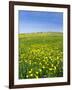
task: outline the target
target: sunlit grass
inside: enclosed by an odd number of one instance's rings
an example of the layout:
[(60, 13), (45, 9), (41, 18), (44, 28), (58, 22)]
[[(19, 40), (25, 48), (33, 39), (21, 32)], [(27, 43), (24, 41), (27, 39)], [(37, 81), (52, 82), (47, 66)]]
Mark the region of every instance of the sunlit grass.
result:
[(35, 78), (39, 79), (37, 78), (42, 78), (57, 77), (62, 77), (63, 75), (63, 34), (61, 33), (33, 33), (31, 34), (19, 34), (19, 78), (22, 79)]

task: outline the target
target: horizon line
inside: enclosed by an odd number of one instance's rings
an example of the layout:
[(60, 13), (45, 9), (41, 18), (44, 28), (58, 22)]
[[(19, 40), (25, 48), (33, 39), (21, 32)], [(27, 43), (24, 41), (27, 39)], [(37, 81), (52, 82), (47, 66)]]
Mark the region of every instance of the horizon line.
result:
[(26, 33), (24, 32), (18, 34), (27, 34), (38, 33), (64, 33), (61, 31), (59, 32), (31, 32)]

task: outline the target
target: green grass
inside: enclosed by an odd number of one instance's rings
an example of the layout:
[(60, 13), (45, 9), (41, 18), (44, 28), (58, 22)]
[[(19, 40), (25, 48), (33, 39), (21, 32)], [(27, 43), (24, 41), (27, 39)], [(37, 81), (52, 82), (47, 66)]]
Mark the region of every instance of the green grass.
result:
[(50, 32), (46, 33), (39, 33), (23, 34), (19, 34), (19, 79), (23, 79), (36, 78), (43, 78), (62, 77), (63, 75), (63, 33), (53, 32)]

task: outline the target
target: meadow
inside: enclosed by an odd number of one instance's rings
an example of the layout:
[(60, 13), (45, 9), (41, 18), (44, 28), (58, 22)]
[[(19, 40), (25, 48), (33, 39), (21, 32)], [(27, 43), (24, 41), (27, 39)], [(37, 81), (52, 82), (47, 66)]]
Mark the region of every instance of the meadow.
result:
[(63, 33), (61, 32), (48, 32), (44, 33), (40, 32), (41, 33), (36, 32), (38, 33), (28, 33), (24, 34), (26, 33), (19, 34), (19, 79), (26, 79), (37, 78), (35, 79), (42, 78), (48, 78), (63, 77)]

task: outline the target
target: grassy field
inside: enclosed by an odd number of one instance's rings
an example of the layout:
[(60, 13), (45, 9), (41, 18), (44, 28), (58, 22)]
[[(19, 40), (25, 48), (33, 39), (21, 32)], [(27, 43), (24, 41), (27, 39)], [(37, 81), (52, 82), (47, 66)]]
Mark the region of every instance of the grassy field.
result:
[(53, 32), (50, 32), (46, 33), (39, 33), (23, 34), (19, 34), (19, 79), (23, 79), (36, 78), (46, 78), (61, 77), (63, 76), (63, 33)]

